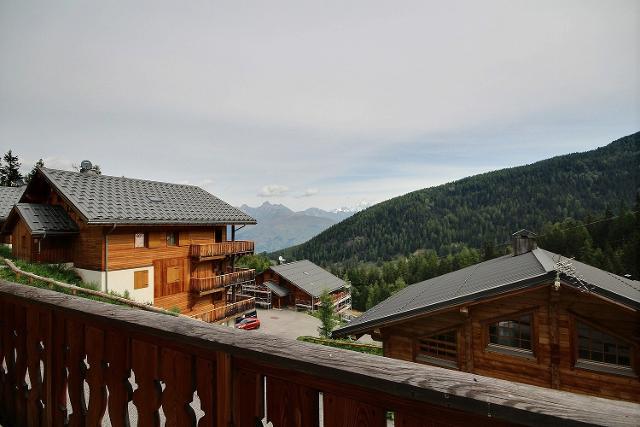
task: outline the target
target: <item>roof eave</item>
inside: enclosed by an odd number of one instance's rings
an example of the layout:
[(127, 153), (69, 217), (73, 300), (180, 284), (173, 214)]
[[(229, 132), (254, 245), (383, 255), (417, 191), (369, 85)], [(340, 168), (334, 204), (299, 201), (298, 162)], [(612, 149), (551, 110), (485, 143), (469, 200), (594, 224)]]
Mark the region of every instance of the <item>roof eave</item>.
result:
[(408, 320), (415, 317), (428, 314), (436, 311), (454, 307), (466, 303), (474, 302), (490, 296), (494, 296), (537, 285), (555, 276), (555, 273), (548, 272), (542, 274), (515, 282), (502, 285), (497, 287), (472, 294), (455, 298), (428, 306), (418, 308), (384, 317), (373, 321), (367, 322), (351, 327), (348, 325), (342, 328), (336, 330), (331, 334), (337, 337), (349, 335), (356, 333), (363, 333), (389, 322), (396, 322), (404, 320)]
[(258, 221), (212, 221), (190, 220), (177, 221), (175, 220), (141, 220), (119, 219), (102, 219), (100, 220), (88, 220), (86, 225), (111, 225), (115, 224), (120, 225), (191, 225), (209, 226), (230, 225), (256, 225)]

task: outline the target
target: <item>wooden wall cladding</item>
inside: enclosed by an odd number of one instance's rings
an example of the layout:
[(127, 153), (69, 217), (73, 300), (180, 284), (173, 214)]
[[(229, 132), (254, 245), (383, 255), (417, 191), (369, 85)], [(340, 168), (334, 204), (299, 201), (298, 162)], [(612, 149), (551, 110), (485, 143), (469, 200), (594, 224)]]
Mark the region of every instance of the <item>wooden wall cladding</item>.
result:
[[(416, 360), (415, 344), (419, 338), (448, 328), (455, 328), (459, 331), (458, 336), (459, 368), (463, 370), (483, 375), (546, 387), (606, 397), (640, 402), (640, 386), (638, 358), (640, 354), (640, 314), (603, 300), (594, 295), (583, 293), (565, 286), (558, 292), (552, 290), (551, 285), (545, 285), (528, 291), (515, 293), (468, 306), (468, 315), (461, 313), (459, 307), (390, 326), (381, 328), (385, 356), (403, 360)], [(576, 356), (574, 320), (581, 317), (601, 326), (604, 331), (611, 331), (636, 347), (635, 377), (591, 371), (575, 367)], [(507, 317), (525, 311), (532, 311), (534, 325), (533, 358), (506, 354), (488, 349), (488, 321)]]

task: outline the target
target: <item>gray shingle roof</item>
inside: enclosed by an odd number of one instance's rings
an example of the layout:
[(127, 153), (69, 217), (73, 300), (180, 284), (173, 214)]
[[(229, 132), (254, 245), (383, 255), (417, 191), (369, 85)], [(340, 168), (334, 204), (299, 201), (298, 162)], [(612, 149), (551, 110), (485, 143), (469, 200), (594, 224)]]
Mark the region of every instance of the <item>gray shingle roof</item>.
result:
[(264, 285), (273, 292), (279, 297), (283, 297), (288, 295), (289, 293), (288, 289), (278, 284), (274, 283), (270, 281), (265, 281)]
[[(338, 336), (370, 330), (389, 321), (398, 320), (415, 315), (472, 301), (511, 290), (536, 285), (555, 277), (555, 263), (560, 260), (560, 255), (539, 248), (518, 256), (508, 255), (471, 266), (409, 286), (375, 306), (343, 328), (333, 331)], [(589, 285), (591, 292), (601, 294), (633, 307), (640, 308), (640, 282), (615, 275), (577, 261), (571, 261), (583, 283)], [(576, 286), (577, 282), (563, 275), (563, 281)]]
[(46, 234), (51, 235), (76, 233), (79, 231), (77, 225), (69, 216), (62, 206), (40, 204), (18, 203), (16, 207), (17, 212), (23, 219), (33, 235)]
[(26, 187), (27, 186), (15, 187), (6, 187), (2, 186), (0, 189), (0, 221), (4, 220), (8, 217), (9, 213), (15, 204), (18, 203)]
[(85, 218), (89, 224), (197, 224), (201, 225), (220, 224), (256, 224), (255, 219), (204, 190), (196, 186), (166, 183), (129, 178), (90, 174), (42, 168), (42, 174)]
[(273, 271), (291, 283), (314, 297), (319, 297), (324, 290), (331, 292), (339, 289), (345, 286), (345, 282), (337, 277), (308, 260), (303, 260), (270, 267)]

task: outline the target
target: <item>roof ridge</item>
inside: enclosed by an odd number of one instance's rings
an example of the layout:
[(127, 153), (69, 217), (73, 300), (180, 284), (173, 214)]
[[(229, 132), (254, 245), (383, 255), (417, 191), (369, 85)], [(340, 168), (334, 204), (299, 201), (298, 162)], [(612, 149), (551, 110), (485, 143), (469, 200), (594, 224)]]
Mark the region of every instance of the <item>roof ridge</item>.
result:
[(153, 180), (139, 178), (120, 176), (109, 175), (103, 174), (89, 175), (85, 175), (80, 172), (42, 167), (40, 169), (48, 171), (53, 171), (77, 175), (80, 176), (89, 176), (94, 177), (99, 179), (104, 178), (108, 178), (120, 180), (135, 181), (156, 184), (168, 185), (182, 187), (190, 187), (199, 189), (205, 191), (202, 187), (192, 184), (184, 184)]

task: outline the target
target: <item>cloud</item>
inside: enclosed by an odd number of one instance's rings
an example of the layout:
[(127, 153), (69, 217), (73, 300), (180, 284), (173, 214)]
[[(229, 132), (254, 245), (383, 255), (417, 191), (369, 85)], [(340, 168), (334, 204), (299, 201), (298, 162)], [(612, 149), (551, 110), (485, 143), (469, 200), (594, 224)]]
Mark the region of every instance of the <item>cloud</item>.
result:
[(317, 188), (306, 188), (303, 193), (297, 196), (299, 198), (301, 198), (310, 197), (315, 195), (319, 192)]
[(273, 184), (269, 185), (265, 185), (262, 189), (258, 194), (259, 197), (280, 197), (285, 195), (289, 192), (289, 188), (282, 185)]

